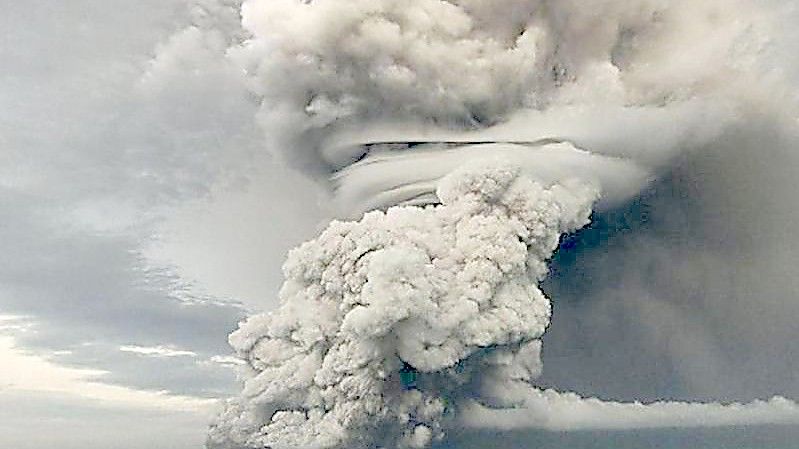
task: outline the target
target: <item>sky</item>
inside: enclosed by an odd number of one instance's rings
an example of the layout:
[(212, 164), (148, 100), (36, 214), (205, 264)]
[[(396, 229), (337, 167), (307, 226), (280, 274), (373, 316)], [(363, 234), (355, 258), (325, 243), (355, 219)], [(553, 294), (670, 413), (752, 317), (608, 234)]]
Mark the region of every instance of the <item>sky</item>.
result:
[[(289, 249), (314, 236), (332, 215), (329, 192), (266, 149), (257, 98), (223, 57), (238, 36), (239, 10), (235, 2), (194, 0), (93, 0), (4, 2), (0, 30), (0, 256), (0, 448), (199, 448), (205, 441), (208, 424), (220, 408), (218, 400), (237, 393), (236, 366), (226, 337), (246, 315), (276, 308), (283, 261)], [(798, 335), (799, 300), (795, 297), (799, 243), (792, 226), (797, 220), (793, 185), (797, 167), (795, 93), (789, 92), (779, 124), (770, 115), (749, 120), (746, 129), (726, 130), (709, 149), (680, 159), (657, 181), (624, 205), (595, 213), (591, 225), (567, 238), (556, 254), (542, 290), (554, 299), (555, 312), (544, 341), (542, 384), (610, 400), (749, 400), (779, 395), (799, 400), (799, 357), (793, 343)], [(442, 444), (449, 447), (587, 447), (788, 448), (799, 432), (793, 427), (599, 432), (463, 432)], [(790, 55), (796, 36), (788, 28), (775, 30), (775, 61)], [(787, 24), (797, 11), (794, 2), (760, 2), (785, 11)], [(786, 79), (799, 80), (795, 64), (788, 62), (779, 67)]]
[[(0, 115), (2, 241), (0, 310), (2, 330), (0, 408), (5, 411), (0, 430), (0, 446), (21, 448), (66, 447), (84, 448), (201, 447), (216, 398), (233, 392), (235, 377), (226, 338), (249, 307), (267, 307), (278, 286), (283, 254), (316, 228), (315, 212), (300, 214), (293, 201), (266, 199), (278, 192), (291, 192), (306, 204), (316, 204), (315, 187), (266, 160), (257, 164), (264, 174), (258, 183), (248, 183), (243, 176), (253, 162), (246, 153), (260, 144), (251, 119), (251, 105), (229, 86), (215, 82), (220, 75), (186, 66), (195, 81), (162, 88), (146, 86), (146, 78), (160, 47), (190, 23), (191, 5), (183, 2), (37, 1), (3, 4), (0, 46), (2, 111)], [(185, 279), (177, 277), (173, 260), (185, 267)], [(222, 158), (237, 159), (227, 176)], [(228, 260), (248, 261), (230, 267)]]

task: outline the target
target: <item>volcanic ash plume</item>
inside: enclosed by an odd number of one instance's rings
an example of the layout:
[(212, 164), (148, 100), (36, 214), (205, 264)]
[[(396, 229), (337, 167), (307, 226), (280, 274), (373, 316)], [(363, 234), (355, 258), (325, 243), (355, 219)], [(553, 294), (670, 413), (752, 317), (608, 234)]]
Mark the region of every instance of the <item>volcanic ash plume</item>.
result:
[(229, 339), (246, 366), (243, 373), (244, 387), (240, 396), (230, 401), (211, 429), (208, 448), (342, 449), (423, 447), (443, 437), (447, 426), (500, 429), (537, 428), (554, 430), (708, 426), (799, 422), (799, 406), (780, 397), (744, 405), (701, 404), (670, 402), (650, 404), (609, 402), (536, 388), (533, 381), (542, 372), (540, 339), (549, 324), (551, 305), (537, 285), (547, 273), (546, 261), (557, 247), (561, 235), (586, 225), (598, 190), (576, 180), (546, 187), (504, 162), (488, 160), (469, 164), (446, 176), (435, 191), (442, 204), (423, 206), (398, 206), (368, 213), (359, 222), (334, 222), (317, 238), (293, 250), (284, 266), (285, 282), (280, 293), (282, 304), (277, 311), (251, 317)]
[(242, 396), (231, 401), (210, 434), (209, 447), (300, 448), (421, 447), (442, 436), (442, 423), (453, 416), (466, 395), (487, 395), (479, 400), (492, 403), (491, 392), (502, 385), (532, 380), (540, 372), (539, 341), (549, 322), (551, 304), (536, 285), (547, 272), (545, 261), (557, 247), (560, 235), (586, 225), (596, 190), (578, 183), (543, 187), (511, 167), (493, 163), (460, 169), (445, 178), (437, 189), (442, 205), (422, 207), (402, 206), (368, 213), (359, 222), (334, 222), (316, 239), (294, 249), (284, 267), (286, 281), (281, 292), (282, 307), (273, 313), (252, 317), (231, 335), (230, 342), (249, 367)]
[(250, 318), (229, 340), (245, 362), (243, 392), (228, 404), (211, 429), (208, 447), (297, 449), (422, 447), (442, 437), (447, 426), (566, 429), (712, 425), (799, 422), (797, 405), (781, 398), (744, 405), (697, 404), (668, 402), (647, 405), (608, 402), (534, 388), (533, 381), (541, 370), (540, 339), (550, 320), (550, 302), (537, 287), (561, 235), (586, 225), (590, 212), (628, 202), (684, 155), (713, 146), (728, 129), (745, 128), (751, 111), (769, 111), (769, 85), (761, 72), (771, 19), (754, 2), (733, 0), (688, 1), (606, 0), (592, 2), (524, 0), (246, 0), (241, 7), (242, 24), (249, 38), (227, 54), (244, 72), (252, 94), (261, 101), (259, 119), (267, 132), (269, 145), (286, 160), (332, 187), (347, 216), (363, 218), (352, 222), (333, 222), (318, 238), (292, 251), (286, 264), (279, 310)]

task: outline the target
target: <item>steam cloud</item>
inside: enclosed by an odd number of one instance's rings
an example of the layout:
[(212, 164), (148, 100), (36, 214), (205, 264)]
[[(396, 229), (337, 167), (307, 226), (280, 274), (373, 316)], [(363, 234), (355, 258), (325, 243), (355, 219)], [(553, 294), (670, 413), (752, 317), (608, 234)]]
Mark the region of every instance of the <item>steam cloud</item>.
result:
[(538, 288), (561, 236), (587, 224), (592, 206), (609, 207), (635, 195), (684, 153), (700, 150), (727, 129), (745, 124), (750, 108), (768, 109), (757, 87), (738, 90), (762, 76), (759, 61), (768, 43), (769, 16), (752, 2), (738, 1), (490, 1), (248, 0), (241, 6), (243, 25), (252, 38), (229, 50), (229, 57), (246, 70), (252, 92), (262, 100), (260, 120), (273, 144), (290, 163), (332, 183), (344, 214), (359, 221), (333, 222), (318, 238), (295, 249), (284, 266), (285, 279), (278, 311), (249, 318), (229, 340), (246, 363), (242, 395), (230, 401), (210, 430), (210, 448), (314, 448), (423, 447), (442, 437), (448, 425), (569, 429), (799, 422), (799, 407), (782, 397), (745, 405), (698, 404), (667, 402), (647, 405), (607, 402), (536, 388), (533, 380), (541, 373), (540, 339), (549, 324), (550, 302)]

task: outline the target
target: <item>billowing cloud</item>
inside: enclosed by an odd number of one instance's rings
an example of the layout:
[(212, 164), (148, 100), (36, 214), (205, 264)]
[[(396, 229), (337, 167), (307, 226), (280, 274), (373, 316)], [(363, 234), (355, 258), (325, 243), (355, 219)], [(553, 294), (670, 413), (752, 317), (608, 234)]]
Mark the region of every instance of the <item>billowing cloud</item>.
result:
[(556, 186), (546, 189), (519, 174), (511, 165), (466, 168), (445, 178), (438, 192), (444, 204), (426, 209), (412, 206), (369, 213), (359, 222), (335, 222), (318, 238), (293, 251), (284, 268), (287, 278), (280, 295), (283, 305), (276, 312), (250, 318), (231, 338), (231, 344), (247, 363), (243, 395), (231, 401), (211, 431), (210, 447), (370, 447), (379, 446), (422, 447), (441, 437), (443, 422), (453, 414), (466, 395), (483, 395), (490, 400), (507, 383), (531, 381), (540, 371), (540, 341), (549, 321), (550, 304), (535, 285), (546, 273), (545, 261), (557, 246), (560, 234), (585, 224), (596, 192), (583, 185)]
[[(498, 8), (495, 2), (463, 1), (366, 2), (249, 0), (242, 4), (242, 23), (250, 38), (228, 50), (230, 60), (244, 68), (249, 89), (261, 102), (259, 119), (277, 153), (318, 179), (330, 178), (343, 215), (362, 219), (343, 225), (342, 238), (361, 226), (374, 228), (372, 209), (385, 209), (398, 233), (403, 229), (401, 214), (434, 213), (459, 203), (445, 193), (455, 171), (467, 162), (501, 155), (528, 180), (552, 188), (578, 180), (600, 193), (602, 214), (641, 199), (644, 190), (666, 183), (682, 165), (729, 147), (730, 135), (761, 136), (760, 120), (773, 121), (785, 136), (795, 127), (795, 106), (774, 95), (791, 85), (786, 73), (773, 70), (772, 31), (779, 18), (774, 10), (753, 2), (557, 2), (518, 2)], [(526, 386), (523, 395), (502, 380), (491, 379), (492, 367), (479, 366), (479, 381), (469, 376), (471, 364), (491, 355), (449, 348), (447, 319), (432, 329), (438, 340), (414, 346), (427, 332), (406, 335), (400, 330), (414, 317), (391, 292), (390, 284), (353, 288), (354, 299), (325, 297), (328, 283), (349, 285), (325, 276), (343, 247), (306, 257), (304, 274), (292, 272), (289, 258), (280, 310), (252, 319), (231, 337), (231, 343), (249, 363), (242, 396), (233, 400), (214, 426), (209, 440), (211, 447), (343, 447), (376, 444), (423, 447), (438, 435), (448, 412), (458, 414), (460, 395), (480, 395), (478, 408), (461, 407), (467, 422), (501, 423), (506, 415), (518, 426), (577, 429), (686, 425), (686, 419), (667, 420), (664, 415), (707, 416), (699, 425), (721, 425), (796, 422), (796, 404), (781, 398), (746, 405), (696, 404), (660, 402), (645, 406), (587, 399)], [(428, 398), (423, 381), (408, 388), (417, 399), (408, 409), (392, 376), (445, 376), (454, 363), (466, 379), (462, 388), (431, 386), (446, 399)], [(523, 344), (497, 362), (510, 380), (534, 384), (538, 354)], [(547, 273), (544, 263), (554, 251), (560, 234), (580, 226), (559, 227), (546, 251), (528, 241), (527, 269), (535, 273), (533, 285)], [(412, 267), (421, 264), (392, 253), (392, 272), (413, 280), (428, 277)], [(354, 350), (369, 339), (367, 330), (391, 337), (391, 344), (360, 353)], [(494, 236), (471, 250), (488, 261), (502, 238)], [(376, 374), (359, 381), (356, 368), (329, 374), (337, 366), (351, 366), (358, 359), (357, 369), (378, 366)], [(489, 339), (470, 345), (490, 354), (510, 343)], [(384, 298), (386, 313), (370, 313), (370, 297)], [(424, 356), (444, 344), (444, 363), (433, 363)], [(330, 239), (329, 231), (296, 251), (293, 257)], [(448, 267), (436, 267), (437, 257), (426, 255), (434, 275), (446, 276)], [(455, 293), (465, 289), (456, 278), (440, 281)], [(420, 306), (436, 294), (427, 292), (410, 302)], [(700, 332), (686, 339), (700, 349), (704, 339)], [(306, 310), (323, 305), (331, 310), (305, 317)], [(493, 175), (484, 174), (487, 188), (502, 184)], [(288, 381), (288, 372), (305, 371), (308, 376)], [(537, 298), (536, 291), (514, 293), (519, 298)], [(514, 345), (543, 336), (532, 331)], [(390, 370), (382, 365), (393, 357), (399, 360)], [(491, 267), (482, 267), (475, 276), (489, 275)], [(464, 176), (479, 186), (481, 175)], [(353, 344), (339, 351), (340, 338)], [(478, 309), (488, 320), (492, 311)], [(458, 318), (458, 306), (447, 311)]]

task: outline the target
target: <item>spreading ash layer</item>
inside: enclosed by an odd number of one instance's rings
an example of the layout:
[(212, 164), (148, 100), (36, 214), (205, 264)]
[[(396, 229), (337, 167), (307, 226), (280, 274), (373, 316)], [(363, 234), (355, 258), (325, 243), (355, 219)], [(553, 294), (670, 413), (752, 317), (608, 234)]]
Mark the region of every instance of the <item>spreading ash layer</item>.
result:
[(286, 280), (280, 293), (282, 304), (278, 310), (249, 318), (229, 340), (246, 363), (242, 395), (229, 401), (209, 433), (209, 448), (321, 448), (422, 447), (442, 437), (446, 421), (454, 418), (460, 405), (477, 401), (489, 406), (498, 399), (494, 393), (529, 382), (540, 373), (540, 339), (550, 321), (550, 302), (536, 285), (547, 273), (546, 261), (557, 247), (561, 235), (586, 225), (597, 191), (578, 182), (542, 186), (507, 164), (493, 162), (463, 167), (442, 179), (436, 193), (442, 204), (425, 206), (399, 206), (367, 213), (359, 222), (333, 222), (319, 237), (292, 251), (284, 267)]

